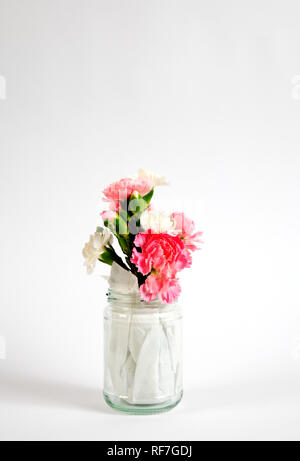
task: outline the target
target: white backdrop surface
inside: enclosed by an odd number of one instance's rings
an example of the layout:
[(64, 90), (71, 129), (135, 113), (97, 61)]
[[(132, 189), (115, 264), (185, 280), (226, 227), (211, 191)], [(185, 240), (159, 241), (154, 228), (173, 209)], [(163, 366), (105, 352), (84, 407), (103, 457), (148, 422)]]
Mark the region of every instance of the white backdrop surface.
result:
[[(300, 106), (300, 3), (296, 0), (209, 1), (183, 0), (0, 0), (0, 201), (1, 205), (0, 334), (0, 439), (181, 440), (300, 439), (300, 294), (299, 287), (300, 257), (300, 141), (299, 128)], [(204, 248), (194, 256), (194, 266), (182, 275), (185, 338), (184, 343), (184, 400), (174, 411), (158, 416), (135, 417), (119, 414), (106, 407), (102, 399), (102, 316), (106, 286), (100, 275), (108, 271), (99, 265), (94, 276), (86, 276), (80, 249), (100, 222), (101, 191), (108, 183), (136, 172), (139, 167), (149, 168), (168, 177), (171, 187), (157, 189), (155, 199), (159, 208), (184, 209), (204, 232)]]

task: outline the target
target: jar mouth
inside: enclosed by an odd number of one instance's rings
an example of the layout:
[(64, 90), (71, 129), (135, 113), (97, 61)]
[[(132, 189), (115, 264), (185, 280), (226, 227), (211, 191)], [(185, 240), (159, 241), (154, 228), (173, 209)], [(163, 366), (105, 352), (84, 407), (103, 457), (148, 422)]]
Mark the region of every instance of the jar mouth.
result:
[[(135, 307), (142, 308), (142, 307), (147, 308), (165, 308), (172, 304), (164, 304), (160, 302), (158, 298), (155, 299), (149, 302), (147, 302), (141, 298), (140, 293), (136, 291), (134, 292), (124, 292), (109, 288), (106, 294), (109, 302), (115, 302), (126, 305), (131, 305)], [(173, 305), (178, 303), (172, 303)]]

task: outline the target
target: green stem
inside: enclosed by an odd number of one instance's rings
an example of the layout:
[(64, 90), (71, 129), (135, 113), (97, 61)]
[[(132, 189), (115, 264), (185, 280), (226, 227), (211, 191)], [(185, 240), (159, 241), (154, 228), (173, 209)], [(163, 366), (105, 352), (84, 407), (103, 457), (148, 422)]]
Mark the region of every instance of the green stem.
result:
[(109, 251), (112, 257), (112, 259), (124, 269), (128, 271), (130, 271), (130, 270), (125, 264), (119, 255), (115, 252), (114, 248), (113, 248), (110, 244), (108, 248), (107, 246), (107, 251)]

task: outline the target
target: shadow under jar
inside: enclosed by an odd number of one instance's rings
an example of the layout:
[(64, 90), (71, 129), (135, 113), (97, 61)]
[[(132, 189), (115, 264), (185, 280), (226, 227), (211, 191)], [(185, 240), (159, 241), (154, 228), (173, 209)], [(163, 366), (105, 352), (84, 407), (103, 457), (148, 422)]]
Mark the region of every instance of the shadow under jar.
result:
[(128, 294), (120, 293), (110, 290), (108, 294), (108, 303), (104, 312), (104, 398), (108, 405), (115, 409), (134, 414), (148, 414), (157, 413), (169, 410), (177, 405), (182, 397), (182, 321), (181, 308), (176, 304), (162, 304), (156, 300), (149, 303), (142, 301), (138, 294)]

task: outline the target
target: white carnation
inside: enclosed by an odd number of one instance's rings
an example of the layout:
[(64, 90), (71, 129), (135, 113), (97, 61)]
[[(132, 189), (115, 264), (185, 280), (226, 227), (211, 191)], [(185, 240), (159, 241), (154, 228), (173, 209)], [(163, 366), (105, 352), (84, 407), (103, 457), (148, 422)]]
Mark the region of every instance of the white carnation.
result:
[(160, 176), (149, 170), (143, 169), (139, 169), (138, 174), (138, 178), (143, 178), (147, 179), (152, 183), (153, 187), (158, 186), (167, 185), (169, 184), (165, 177), (161, 176)]
[(83, 257), (85, 258), (84, 265), (86, 266), (88, 274), (91, 274), (95, 268), (96, 262), (101, 254), (105, 251), (105, 246), (112, 243), (112, 235), (108, 228), (104, 228), (90, 236), (89, 242), (86, 243), (82, 251)]
[(141, 215), (140, 221), (144, 230), (152, 229), (151, 230), (156, 233), (172, 233), (170, 234), (176, 233), (174, 223), (170, 215), (164, 212), (156, 210), (147, 210)]

